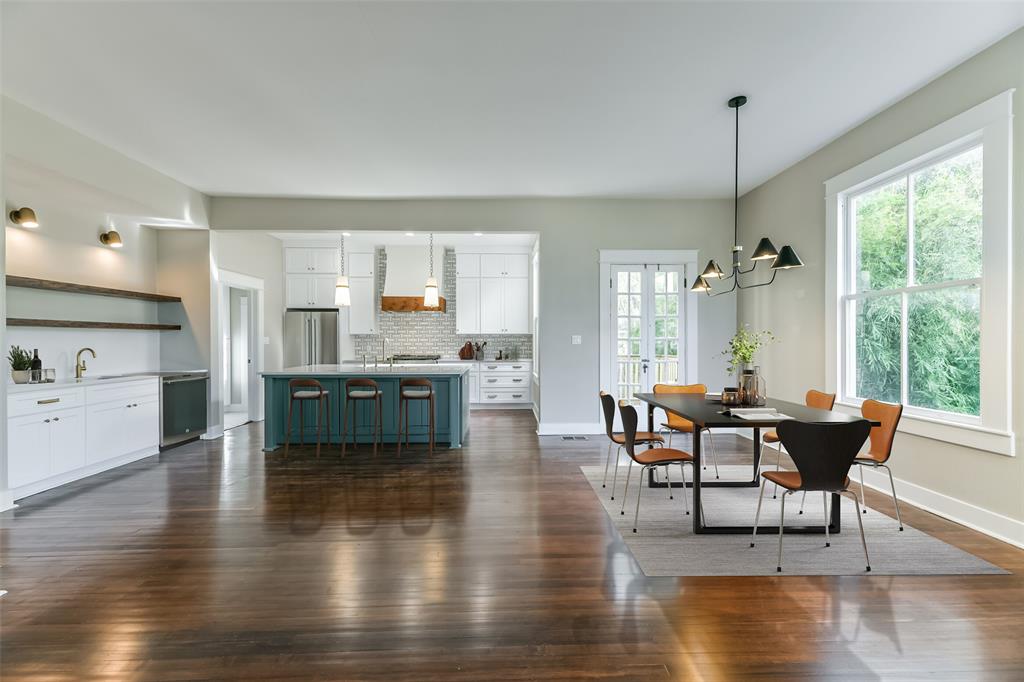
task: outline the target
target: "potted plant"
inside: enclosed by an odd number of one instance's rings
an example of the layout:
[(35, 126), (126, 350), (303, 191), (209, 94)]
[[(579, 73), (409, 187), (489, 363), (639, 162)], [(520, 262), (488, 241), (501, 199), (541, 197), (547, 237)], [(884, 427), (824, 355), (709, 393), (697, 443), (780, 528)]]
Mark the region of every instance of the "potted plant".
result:
[(11, 368), (11, 376), (14, 383), (19, 384), (28, 383), (30, 378), (30, 370), (32, 357), (30, 353), (19, 346), (12, 346), (10, 350), (8, 358)]
[(764, 382), (752, 365), (756, 352), (766, 345), (775, 341), (774, 335), (768, 330), (753, 332), (745, 325), (736, 332), (721, 355), (729, 358), (728, 368), (730, 373), (736, 376), (740, 403), (754, 405), (764, 404), (765, 391)]

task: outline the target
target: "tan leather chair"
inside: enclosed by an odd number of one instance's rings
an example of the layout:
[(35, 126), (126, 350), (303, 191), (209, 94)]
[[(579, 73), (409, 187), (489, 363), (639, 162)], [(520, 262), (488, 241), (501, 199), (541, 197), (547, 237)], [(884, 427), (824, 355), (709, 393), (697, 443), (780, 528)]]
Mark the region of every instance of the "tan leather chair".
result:
[[(703, 395), (707, 393), (707, 387), (703, 384), (677, 385), (671, 384), (655, 384), (652, 391), (656, 394), (698, 394)], [(668, 448), (672, 446), (672, 434), (676, 432), (694, 434), (694, 424), (685, 418), (666, 412), (667, 421), (662, 423), (662, 427), (669, 430)], [(716, 478), (719, 478), (717, 452), (710, 429), (703, 429), (707, 434), (711, 445), (712, 455)], [(706, 463), (703, 468), (707, 469)]]
[[(805, 398), (805, 405), (811, 408), (825, 410), (833, 410), (836, 394), (822, 392), (812, 389), (807, 391)], [(781, 449), (779, 445), (779, 436), (775, 430), (765, 431), (762, 437), (761, 447), (762, 455), (763, 456), (764, 445), (775, 443), (777, 452), (775, 472), (780, 471)], [(778, 486), (776, 486), (773, 492), (773, 499), (777, 498)], [(800, 512), (802, 515), (803, 502), (801, 502)]]
[(863, 512), (867, 512), (864, 502), (864, 484), (863, 473), (864, 467), (884, 468), (888, 474), (898, 522), (899, 530), (904, 531), (892, 473), (887, 463), (891, 455), (895, 433), (904, 407), (900, 404), (893, 404), (872, 400), (866, 400), (862, 403), (861, 411), (865, 419), (880, 422), (880, 426), (873, 427), (870, 434), (870, 443), (867, 452), (857, 456), (853, 463), (859, 466), (861, 487), (861, 501)]
[(685, 513), (690, 514), (686, 492), (685, 464), (694, 465), (693, 456), (687, 452), (664, 447), (641, 450), (636, 449), (637, 424), (638, 418), (636, 409), (626, 401), (619, 401), (619, 408), (624, 431), (624, 447), (631, 461), (627, 472), (622, 507), (619, 514), (623, 515), (628, 492), (628, 487), (632, 464), (635, 462), (641, 465), (641, 473), (638, 489), (633, 529), (636, 534), (640, 499), (644, 486), (644, 472), (657, 467), (664, 467), (670, 500), (674, 498), (669, 472), (669, 465), (679, 464), (683, 481), (683, 493)]
[[(616, 465), (613, 477), (613, 486), (610, 499), (614, 500), (614, 495), (617, 478), (618, 465), (622, 447), (625, 442), (624, 434), (614, 434), (615, 399), (609, 394), (601, 390), (599, 394), (609, 442), (602, 488), (606, 487), (608, 468), (611, 461), (611, 449), (613, 444), (617, 446), (615, 461)], [(647, 432), (636, 432), (634, 441), (639, 444), (664, 444), (664, 438), (658, 434)]]

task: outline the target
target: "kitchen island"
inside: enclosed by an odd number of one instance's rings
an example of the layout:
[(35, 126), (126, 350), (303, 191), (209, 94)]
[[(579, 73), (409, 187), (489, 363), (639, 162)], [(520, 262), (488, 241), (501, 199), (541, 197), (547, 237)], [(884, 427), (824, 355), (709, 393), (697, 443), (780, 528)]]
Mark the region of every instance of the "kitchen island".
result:
[[(330, 442), (340, 445), (341, 441), (345, 381), (350, 378), (370, 378), (377, 382), (382, 392), (382, 443), (397, 443), (398, 387), (402, 378), (429, 378), (433, 383), (435, 394), (435, 443), (447, 443), (454, 448), (460, 448), (469, 428), (469, 366), (464, 364), (424, 364), (365, 367), (357, 363), (335, 365), (310, 365), (263, 373), (265, 398), (264, 451), (271, 451), (284, 446), (289, 403), (289, 380), (296, 378), (312, 378), (320, 382), (330, 395)], [(349, 415), (348, 442), (373, 443), (373, 401), (354, 401), (357, 434), (353, 437), (352, 414)], [(410, 401), (409, 406), (409, 443), (427, 443), (429, 417), (427, 401)], [(301, 419), (297, 407), (293, 413), (291, 444), (299, 443), (300, 429), (306, 443), (316, 442), (316, 406), (307, 405)], [(321, 433), (321, 442), (327, 443), (326, 422)]]

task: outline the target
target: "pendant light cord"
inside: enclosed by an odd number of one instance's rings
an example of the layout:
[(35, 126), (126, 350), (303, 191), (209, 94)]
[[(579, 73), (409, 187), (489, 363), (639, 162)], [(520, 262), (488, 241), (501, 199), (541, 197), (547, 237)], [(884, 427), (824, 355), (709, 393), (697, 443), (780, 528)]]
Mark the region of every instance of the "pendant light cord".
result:
[(430, 233), (429, 246), (429, 259), (430, 277), (434, 277), (434, 264), (433, 241), (433, 233)]
[(341, 238), (340, 249), (340, 275), (343, 277), (345, 274), (345, 240), (343, 234)]
[(735, 133), (734, 168), (734, 246), (738, 246), (738, 157), (739, 135), (739, 113), (740, 107), (736, 106)]

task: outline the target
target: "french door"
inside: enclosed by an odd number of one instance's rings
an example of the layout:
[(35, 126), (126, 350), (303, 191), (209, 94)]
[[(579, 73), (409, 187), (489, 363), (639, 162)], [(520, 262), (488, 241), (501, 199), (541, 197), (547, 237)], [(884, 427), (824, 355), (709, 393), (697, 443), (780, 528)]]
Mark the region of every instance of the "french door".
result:
[(616, 398), (637, 403), (633, 395), (638, 392), (651, 392), (655, 383), (680, 383), (686, 380), (686, 359), (685, 311), (686, 303), (684, 266), (648, 264), (635, 265), (613, 264), (610, 269), (609, 324), (607, 328), (612, 339), (607, 359), (611, 363), (609, 375), (614, 383), (612, 390)]

